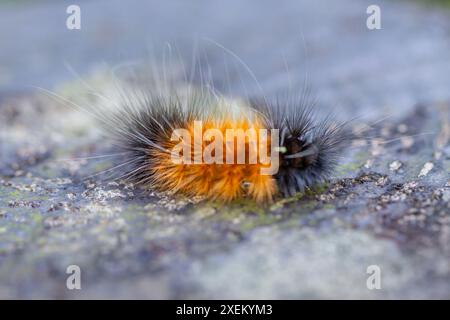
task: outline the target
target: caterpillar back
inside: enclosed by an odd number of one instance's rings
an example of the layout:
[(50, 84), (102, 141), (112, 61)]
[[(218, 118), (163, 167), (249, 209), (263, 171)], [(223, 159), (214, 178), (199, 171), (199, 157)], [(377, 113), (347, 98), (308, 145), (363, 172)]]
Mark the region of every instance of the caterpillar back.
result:
[[(140, 185), (161, 191), (182, 194), (189, 197), (197, 196), (228, 202), (238, 198), (247, 197), (260, 203), (273, 201), (276, 196), (290, 196), (324, 182), (330, 177), (342, 151), (349, 143), (351, 138), (345, 123), (335, 123), (330, 116), (319, 121), (315, 115), (313, 106), (304, 101), (304, 97), (283, 103), (239, 101), (225, 98), (205, 88), (196, 89), (190, 88), (184, 91), (170, 90), (164, 94), (160, 92), (155, 94), (150, 91), (125, 90), (115, 111), (103, 113), (107, 130), (115, 143), (127, 156), (121, 169), (121, 177)], [(278, 169), (270, 174), (261, 173), (272, 164), (258, 160), (270, 156)], [(201, 142), (174, 133), (181, 129), (188, 136), (201, 136)], [(239, 133), (243, 145), (239, 148), (239, 135), (233, 135), (231, 141), (227, 134), (231, 130)], [(174, 161), (174, 154), (183, 156), (184, 161)], [(253, 136), (247, 132), (259, 133), (263, 131), (267, 134)], [(212, 156), (213, 161), (207, 159), (207, 155)], [(226, 137), (220, 142), (218, 137)]]

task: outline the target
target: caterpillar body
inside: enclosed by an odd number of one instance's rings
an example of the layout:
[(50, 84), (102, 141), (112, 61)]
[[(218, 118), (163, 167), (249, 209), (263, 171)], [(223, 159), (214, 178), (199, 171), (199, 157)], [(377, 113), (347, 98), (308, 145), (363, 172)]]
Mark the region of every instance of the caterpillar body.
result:
[[(106, 127), (116, 145), (126, 156), (122, 177), (136, 184), (141, 185), (160, 191), (182, 194), (189, 197), (197, 196), (227, 202), (243, 197), (250, 198), (260, 203), (272, 202), (278, 196), (288, 197), (324, 182), (330, 177), (342, 151), (349, 143), (350, 137), (346, 123), (335, 123), (330, 116), (319, 121), (315, 116), (313, 106), (304, 101), (304, 95), (298, 99), (291, 98), (286, 102), (259, 102), (228, 99), (202, 87), (201, 90), (187, 90), (183, 95), (173, 92), (166, 94), (141, 91), (123, 94), (116, 111), (102, 113)], [(244, 136), (244, 150), (236, 147), (236, 141), (232, 141), (231, 156), (228, 148), (230, 139), (217, 143), (217, 135), (226, 137), (229, 129), (243, 133), (253, 128), (257, 132), (263, 129), (270, 133), (264, 136), (257, 136), (254, 142), (249, 135)], [(271, 152), (276, 161), (278, 170), (271, 174), (262, 174), (262, 169), (267, 168), (269, 164), (250, 160), (252, 154), (259, 159)], [(192, 135), (198, 134), (203, 138), (201, 142), (186, 141), (173, 133), (179, 128)], [(184, 158), (192, 161), (177, 162), (173, 160), (174, 151), (181, 142), (186, 146)], [(205, 150), (217, 160), (213, 162), (205, 160)], [(202, 122), (200, 130), (194, 126), (196, 122)], [(244, 162), (235, 162), (238, 157), (245, 158)], [(276, 141), (272, 133), (277, 130)], [(266, 144), (266, 149), (257, 148)], [(235, 161), (229, 164), (230, 157)], [(219, 154), (220, 149), (227, 150)]]

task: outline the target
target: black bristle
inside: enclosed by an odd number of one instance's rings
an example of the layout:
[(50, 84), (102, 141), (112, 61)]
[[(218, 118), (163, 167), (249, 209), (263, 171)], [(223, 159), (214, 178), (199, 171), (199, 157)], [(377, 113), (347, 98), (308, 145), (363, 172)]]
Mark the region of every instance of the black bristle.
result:
[[(346, 123), (338, 123), (330, 117), (321, 120), (315, 115), (313, 102), (303, 95), (297, 99), (292, 96), (282, 102), (249, 103), (252, 108), (244, 107), (243, 112), (249, 115), (256, 111), (266, 129), (279, 129), (279, 170), (274, 176), (280, 193), (286, 197), (291, 196), (322, 183), (330, 178), (343, 150), (352, 140)], [(217, 117), (220, 113), (215, 110), (209, 96), (198, 90), (199, 94), (190, 94), (182, 100), (175, 94), (164, 96), (143, 92), (130, 94), (122, 96), (120, 110), (103, 116), (107, 123), (107, 128), (119, 148), (127, 154), (125, 161), (128, 165), (122, 172), (121, 178), (130, 180), (132, 182), (150, 186), (159, 185), (153, 169), (161, 165), (154, 156), (155, 149), (170, 153), (168, 142), (175, 128), (187, 128), (195, 120), (205, 120), (211, 117)]]
[(279, 189), (284, 196), (292, 196), (316, 185), (324, 182), (329, 179), (336, 165), (343, 150), (351, 141), (351, 135), (346, 123), (337, 123), (328, 117), (323, 120), (317, 120), (313, 111), (314, 103), (310, 102), (303, 96), (299, 99), (290, 99), (283, 103), (279, 102), (253, 105), (264, 116), (267, 127), (279, 129), (280, 138), (279, 145), (284, 152), (280, 152), (280, 162), (279, 171), (275, 176)]

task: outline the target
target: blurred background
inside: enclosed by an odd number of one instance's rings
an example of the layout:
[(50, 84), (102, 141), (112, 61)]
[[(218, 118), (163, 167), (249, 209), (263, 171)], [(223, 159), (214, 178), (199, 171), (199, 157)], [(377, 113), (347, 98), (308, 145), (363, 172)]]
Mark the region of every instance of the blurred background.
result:
[[(450, 298), (450, 111), (450, 1), (365, 0), (219, 1), (144, 1), (134, 0), (62, 1), (0, 0), (0, 298), (391, 298)], [(133, 66), (145, 74), (151, 64), (166, 70), (186, 68), (194, 83), (202, 83), (205, 77), (219, 92), (238, 97), (273, 97), (286, 92), (300, 93), (307, 83), (322, 109), (344, 120), (354, 118), (373, 125), (378, 142), (362, 139), (347, 152), (330, 185), (322, 193), (282, 200), (265, 209), (244, 202), (222, 207), (140, 190), (120, 181), (109, 183), (84, 177), (112, 166), (107, 160), (87, 159), (107, 152), (92, 120), (73, 110), (71, 103), (97, 103), (85, 88), (111, 89), (107, 74)], [(82, 271), (82, 290), (69, 290), (66, 286), (66, 266), (78, 264)], [(368, 265), (380, 265), (382, 272), (382, 290), (369, 290), (366, 285)], [(81, 30), (69, 30), (66, 25), (68, 6), (75, 4), (81, 8)], [(369, 30), (367, 8), (374, 4), (380, 7), (381, 29)], [(40, 88), (52, 91), (61, 98), (48, 98)]]
[[(0, 38), (2, 39), (0, 88), (2, 93), (25, 90), (31, 86), (50, 87), (73, 78), (67, 64), (82, 76), (105, 64), (112, 67), (129, 62), (143, 62), (163, 54), (182, 57), (188, 68), (194, 53), (201, 64), (208, 64), (218, 90), (231, 89), (241, 95), (244, 89), (250, 94), (260, 94), (256, 85), (242, 65), (214, 42), (235, 53), (252, 71), (268, 96), (288, 87), (301, 89), (306, 73), (310, 85), (325, 104), (345, 104), (347, 110), (364, 114), (369, 109), (389, 108), (390, 112), (400, 112), (420, 101), (448, 99), (447, 86), (450, 68), (449, 64), (448, 17), (444, 11), (446, 1), (377, 1), (381, 11), (381, 30), (368, 30), (366, 9), (372, 1), (346, 1), (339, 3), (328, 1), (286, 1), (281, 5), (268, 1), (172, 1), (163, 4), (159, 1), (129, 1), (126, 6), (120, 1), (78, 1), (81, 11), (81, 30), (66, 29), (67, 9), (71, 1), (20, 1), (1, 1)], [(172, 45), (171, 54), (166, 47)]]

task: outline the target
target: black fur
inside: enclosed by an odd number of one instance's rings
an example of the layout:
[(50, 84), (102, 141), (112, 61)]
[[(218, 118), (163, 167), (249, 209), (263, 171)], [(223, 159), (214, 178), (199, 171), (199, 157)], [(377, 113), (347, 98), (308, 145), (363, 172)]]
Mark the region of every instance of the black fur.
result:
[[(281, 149), (279, 170), (275, 177), (279, 189), (284, 197), (292, 196), (316, 185), (325, 182), (331, 175), (343, 150), (351, 141), (351, 135), (345, 123), (337, 123), (329, 117), (319, 121), (312, 111), (315, 104), (303, 96), (297, 99), (292, 98), (272, 103), (258, 103), (252, 102), (251, 106), (264, 118), (264, 126), (269, 129), (279, 129), (280, 138), (279, 145)], [(128, 152), (127, 161), (127, 170), (120, 170), (125, 173), (121, 178), (128, 179), (136, 183), (144, 183), (148, 185), (158, 184), (154, 179), (153, 167), (157, 166), (152, 156), (152, 152), (157, 148), (166, 148), (165, 142), (169, 141), (174, 128), (185, 128), (195, 120), (204, 120), (217, 114), (212, 109), (210, 101), (202, 94), (190, 96), (184, 103), (175, 95), (170, 98), (141, 93), (131, 96), (123, 96), (121, 110), (108, 116), (107, 127), (122, 151)]]
[(121, 154), (127, 154), (117, 159), (122, 163), (114, 173), (120, 175), (113, 178), (127, 180), (133, 183), (150, 186), (160, 184), (155, 180), (153, 168), (160, 164), (154, 156), (155, 152), (165, 152), (170, 154), (170, 146), (168, 145), (174, 129), (181, 128), (186, 128), (195, 120), (201, 120), (206, 121), (211, 115), (207, 107), (210, 103), (211, 97), (194, 91), (186, 98), (179, 97), (175, 92), (168, 95), (161, 95), (145, 90), (137, 90), (129, 91), (122, 91), (119, 99), (120, 108), (109, 113), (102, 110), (97, 110), (98, 115), (102, 120), (107, 135)]
[(290, 196), (324, 182), (330, 177), (344, 148), (351, 142), (352, 136), (346, 123), (333, 122), (330, 116), (322, 120), (317, 120), (313, 110), (315, 103), (303, 97), (296, 99), (288, 99), (284, 102), (267, 103), (253, 106), (264, 116), (267, 128), (279, 129), (280, 138), (279, 145), (284, 152), (280, 152), (280, 163), (279, 170), (275, 177), (280, 191), (285, 197)]

